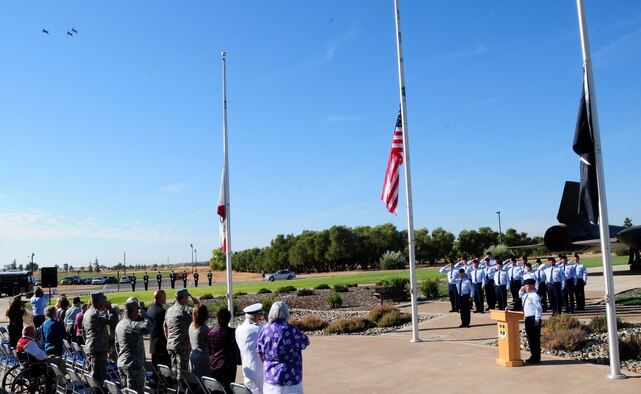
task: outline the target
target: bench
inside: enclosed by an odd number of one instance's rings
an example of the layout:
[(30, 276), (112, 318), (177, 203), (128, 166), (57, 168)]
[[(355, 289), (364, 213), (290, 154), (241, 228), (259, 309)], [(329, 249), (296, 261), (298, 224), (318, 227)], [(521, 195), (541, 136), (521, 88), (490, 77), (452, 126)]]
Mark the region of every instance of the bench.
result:
[(381, 300), (381, 305), (384, 305), (384, 300), (401, 301), (407, 301), (407, 290), (403, 288), (395, 287), (375, 287), (373, 295)]

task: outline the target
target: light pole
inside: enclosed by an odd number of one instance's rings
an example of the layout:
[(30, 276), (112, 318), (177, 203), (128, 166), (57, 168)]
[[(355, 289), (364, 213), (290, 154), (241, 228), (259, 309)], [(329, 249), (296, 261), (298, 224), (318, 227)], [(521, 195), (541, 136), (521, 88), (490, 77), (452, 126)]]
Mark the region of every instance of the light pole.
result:
[(32, 253), (31, 256), (31, 272), (33, 272), (34, 265), (33, 260), (33, 259), (35, 255), (35, 253)]
[(497, 211), (498, 218), (499, 230), (499, 244), (502, 244), (502, 238), (501, 221), (501, 212), (499, 211)]
[(193, 244), (190, 244), (191, 250), (191, 258), (192, 274), (194, 271), (194, 251)]

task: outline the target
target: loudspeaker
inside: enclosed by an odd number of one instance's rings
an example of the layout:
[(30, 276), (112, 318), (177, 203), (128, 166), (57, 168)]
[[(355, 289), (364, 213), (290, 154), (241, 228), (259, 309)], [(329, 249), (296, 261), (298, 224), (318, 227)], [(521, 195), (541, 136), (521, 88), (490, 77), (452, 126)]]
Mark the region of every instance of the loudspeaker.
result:
[(42, 267), (41, 270), (41, 287), (57, 287), (58, 283), (57, 276), (57, 268), (53, 267)]

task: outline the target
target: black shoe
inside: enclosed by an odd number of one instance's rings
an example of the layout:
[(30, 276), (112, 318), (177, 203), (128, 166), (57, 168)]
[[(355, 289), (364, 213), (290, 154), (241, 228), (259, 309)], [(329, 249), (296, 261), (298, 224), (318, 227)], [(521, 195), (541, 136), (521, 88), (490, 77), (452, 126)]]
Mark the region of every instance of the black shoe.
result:
[(473, 311), (473, 313), (482, 313), (479, 311)]
[(453, 309), (449, 310), (450, 313), (455, 312), (455, 311), (456, 310)]
[(462, 328), (467, 327), (464, 325), (462, 324), (457, 327)]
[(524, 360), (524, 363), (527, 364), (539, 364), (540, 362), (540, 360), (534, 360), (530, 358), (531, 359)]

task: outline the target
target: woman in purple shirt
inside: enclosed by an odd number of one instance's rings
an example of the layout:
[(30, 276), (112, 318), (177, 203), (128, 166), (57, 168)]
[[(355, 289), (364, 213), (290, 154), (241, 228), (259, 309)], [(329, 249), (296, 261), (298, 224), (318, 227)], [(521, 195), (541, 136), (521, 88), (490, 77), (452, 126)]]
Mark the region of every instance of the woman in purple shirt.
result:
[(287, 305), (281, 301), (276, 301), (272, 306), (269, 313), (269, 323), (263, 327), (259, 335), (258, 344), (258, 352), (264, 364), (264, 381), (263, 394), (303, 394), (302, 379), (302, 356), (301, 352), (309, 346), (309, 338), (295, 326), (288, 323), (289, 313)]

